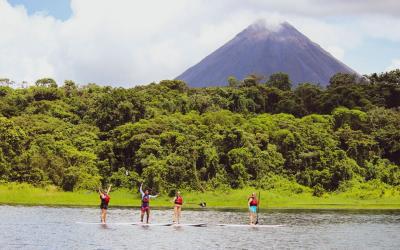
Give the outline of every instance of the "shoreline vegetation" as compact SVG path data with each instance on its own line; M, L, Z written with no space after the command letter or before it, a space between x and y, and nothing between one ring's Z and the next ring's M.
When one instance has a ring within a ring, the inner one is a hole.
M270 190L261 190L261 210L276 209L308 209L367 210L400 210L400 190L396 189L389 189L363 190L360 194L354 190L344 192L326 193L320 197L313 196L311 190L296 194L289 190L279 189L272 189ZM99 199L98 194L94 191L85 191L65 192L54 186L40 187L35 187L29 184L9 183L5 184L0 184L0 205L54 206L89 207L99 207ZM238 190L221 190L201 192L187 191L183 191L184 199L186 203L184 209L200 209L199 202L207 202L207 209L229 209L246 210L247 206L246 200L249 194L256 189L249 187ZM120 189L111 192L110 208L119 208L140 207L140 198L137 190ZM163 195L151 202L152 207L161 209L172 207L171 197L167 195Z
M246 199L251 192L262 190L263 208L377 208L400 207L400 69L362 77L340 73L334 75L327 86L306 82L292 87L289 75L279 71L267 78L250 75L243 80L228 78L229 85L224 87L194 88L179 80L165 80L147 85L124 88L88 84L81 86L67 79L61 87L51 78L40 79L27 88L14 89L9 86L10 79L0 79L0 200L1 204L84 205L97 206L99 202L96 192L99 187L113 186L111 206L136 206L140 203L137 189L141 182L153 193L160 193L162 197L151 204L155 207L169 207L171 198L179 189L194 208L198 202L206 202L208 208L246 208Z

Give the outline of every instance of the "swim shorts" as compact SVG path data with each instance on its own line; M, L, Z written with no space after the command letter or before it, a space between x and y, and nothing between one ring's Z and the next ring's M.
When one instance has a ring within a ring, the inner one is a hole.
M148 206L142 206L141 209L142 212L149 211L150 209L150 207Z
M257 211L257 206L250 206L249 210L250 210L251 213L256 213Z

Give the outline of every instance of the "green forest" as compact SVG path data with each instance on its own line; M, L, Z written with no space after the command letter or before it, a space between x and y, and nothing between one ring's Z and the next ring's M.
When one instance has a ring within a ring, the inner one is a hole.
M91 190L110 184L117 188L135 188L143 181L156 192L168 194L177 189L203 191L218 189L239 189L249 187L269 189L282 182L290 183L296 192L302 192L303 187L310 187L316 197L327 192L345 190L355 183L371 183L400 189L400 69L388 72L361 77L339 73L332 77L327 87L322 87L317 84L307 83L292 86L289 75L277 72L266 79L253 74L241 81L230 76L227 87L192 88L180 80L168 80L130 88L121 88L88 84L80 87L72 81L66 81L60 86L51 78L38 79L33 86L25 88L10 88L8 79L0 79L0 182L5 183L15 182L28 183L38 186L54 185L66 191Z

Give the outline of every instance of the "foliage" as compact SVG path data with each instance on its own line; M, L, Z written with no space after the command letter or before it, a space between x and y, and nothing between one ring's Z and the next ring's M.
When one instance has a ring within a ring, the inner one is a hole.
M398 71L372 75L361 81L354 75L336 74L327 89L311 83L304 83L292 89L288 74L277 73L270 76L264 85L262 76L252 75L240 81L231 76L228 87L202 88L190 88L180 80L165 81L127 89L107 87L90 84L81 87L69 80L60 88L52 78L39 79L34 86L24 89L14 89L7 86L0 86L0 180L5 181L27 182L36 185L54 185L65 190L93 189L111 183L117 188L136 188L142 180L155 192L169 192L176 189L205 191L217 188L223 190L243 188L250 186L268 189L276 185L295 193L308 192L320 197L339 190L346 184L358 179L360 184L377 182L390 186L400 186L400 89L398 83Z

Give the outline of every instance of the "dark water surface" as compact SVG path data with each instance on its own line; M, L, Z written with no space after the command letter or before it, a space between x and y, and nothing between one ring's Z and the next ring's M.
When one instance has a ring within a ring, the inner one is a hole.
M182 249L186 250L191 249L400 249L400 211L305 211L299 210L287 211L275 210L266 212L260 215L261 224L281 224L285 226L274 228L254 228L216 227L216 223L246 224L248 219L246 212L202 211L183 211L183 223L208 223L207 227L185 227L179 228L158 226L150 227L110 224L118 222L137 222L139 217L139 211L131 209L109 209L108 225L79 224L75 222L99 222L99 209L91 208L67 208L8 206L0 206L0 249ZM172 210L152 210L152 223L171 223Z

